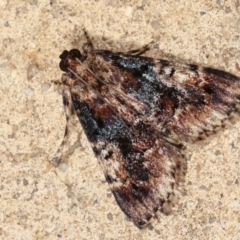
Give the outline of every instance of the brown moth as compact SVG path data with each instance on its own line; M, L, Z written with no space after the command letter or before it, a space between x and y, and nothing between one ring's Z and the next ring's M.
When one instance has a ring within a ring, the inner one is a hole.
M147 225L151 219L157 217L158 211L168 214L176 203L181 194L186 170L186 161L182 152L183 147L188 143L192 143L202 139L216 131L233 112L238 112L238 107L240 96L240 78L229 73L211 68L202 67L192 64L178 64L165 60L141 56L149 49L148 45L140 49L127 52L114 52L106 50L96 50L85 32L87 40L82 52L76 49L66 50L60 55L60 69L65 72L62 77L63 93L63 102L65 107L67 123L72 113L76 113L95 154L104 172L105 177L111 188L117 202L122 210L137 226L142 227ZM54 161L60 161L60 153L68 134L68 126L66 126L65 137Z

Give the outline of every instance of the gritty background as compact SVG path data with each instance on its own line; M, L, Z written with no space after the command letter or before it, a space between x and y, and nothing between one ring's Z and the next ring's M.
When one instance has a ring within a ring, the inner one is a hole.
M61 97L61 88L51 82L60 80L62 73L59 68L59 56L64 49L80 48L84 42L82 28L86 28L92 38L96 48L126 51L138 48L154 39L155 43L147 55L158 58L169 57L226 70L240 76L240 0L154 0L127 1L109 0L82 1L76 0L0 0L0 158L1 167L0 180L0 240L64 239L68 240L83 239L154 239L240 239L240 192L239 181L240 139L239 135L240 121L215 135L211 139L189 147L188 172L186 178L186 195L182 197L179 204L171 216L162 216L146 229L140 230L129 221L115 202L114 198L79 124L77 126L69 144L70 154L62 168L55 168L50 163L63 138L65 121Z

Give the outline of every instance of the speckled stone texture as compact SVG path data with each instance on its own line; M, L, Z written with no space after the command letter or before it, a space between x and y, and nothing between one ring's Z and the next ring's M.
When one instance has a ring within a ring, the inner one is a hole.
M152 57L176 59L222 69L240 76L240 2L236 0L216 1L178 0L154 1L146 0L136 1L100 0L96 1L36 0L21 1L17 0L0 0L0 7L0 120L0 150L1 154L0 195L0 239L29 239L138 239L222 239L240 239L240 192L239 181L240 139L239 134L240 120L206 141L188 147L188 170L186 178L186 195L182 197L178 206L171 216L162 216L148 228L140 230L129 221L116 204L96 159L82 131L80 124L76 124L69 143L69 151L64 164L57 168L53 167L50 162L62 140L65 126L65 119L62 104L60 87L51 83L61 78L62 73L59 69L59 56L64 49L80 48L84 42L82 27L86 28L92 38L96 48L120 51L134 49L154 40L153 48L147 55Z

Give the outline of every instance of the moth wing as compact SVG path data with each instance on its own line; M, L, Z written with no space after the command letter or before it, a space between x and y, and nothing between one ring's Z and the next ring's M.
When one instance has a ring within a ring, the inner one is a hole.
M177 203L179 198L182 194L182 186L186 170L186 162L181 156L179 150L163 141L160 140L155 142L153 146L148 150L135 152L135 156L127 166L123 165L120 173L117 169L113 174L112 168L105 167L105 176L108 176L107 179L111 186L114 195L119 205L126 215L130 217L138 227L142 227L146 226L152 218L156 218L159 211L169 215L173 206ZM122 162L126 161L125 159L121 159Z
M194 65L179 65L163 60L155 60L150 58L106 51L94 51L89 59L85 56L81 56L80 51L70 50L70 55L66 52L60 56L62 60L60 64L62 70L69 72L70 81L63 81L70 86L72 100L76 113L98 159L103 169L106 178L121 209L139 226L143 226L148 223L151 218L155 217L158 210L168 213L179 197L186 169L186 163L181 154L181 144L175 144L182 141L191 142L199 139L208 132L212 132L226 120L238 107L240 95L240 82L238 77L225 72L209 68L200 68Z
M131 106L145 122L150 123L167 138L171 141L175 142L179 141L192 142L203 139L211 133L216 131L220 127L224 125L225 120L232 116L234 112L239 112L240 86L240 78L232 74L211 68L206 68L191 64L179 64L164 60L157 60L147 57L122 54L117 54L107 51L98 51L97 56L111 65L109 77L111 82L118 86L118 92L121 92L125 103L129 105L129 100L134 99L136 104ZM124 76L122 79L115 76ZM138 108L144 104L145 106L140 109Z
M168 214L171 210L171 206L175 204L181 192L181 186L183 182L186 169L186 165L185 161L182 157L179 149L161 139L151 126L147 126L142 123L132 127L128 127L112 110L109 105L105 103L99 98L91 92L91 98L82 99L84 96L73 90L72 93L72 98L75 110L77 114L94 152L101 165L106 179L110 185L115 198L123 212L133 220L139 227L144 226L149 222L151 218L156 216L156 211L161 210Z
M173 87L179 91L176 94L177 101L170 95L166 94L163 99L161 105L168 106L164 109L167 110L173 103L174 107L171 109L175 112L165 124L165 130L173 132L179 136L181 140L188 142L193 142L204 139L211 134L222 128L228 119L236 117L235 113L239 113L240 85L240 78L227 72L210 68L198 67L192 65L186 66L178 66L170 78L165 77L164 81L170 82ZM169 68L174 69L174 65Z

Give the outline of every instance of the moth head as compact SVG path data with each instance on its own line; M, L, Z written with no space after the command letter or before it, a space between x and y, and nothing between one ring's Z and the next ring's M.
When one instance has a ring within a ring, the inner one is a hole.
M61 60L59 64L60 69L65 72L69 72L69 68L70 69L74 70L75 68L75 67L79 61L82 62L84 62L86 58L86 56L82 55L80 51L77 49L73 49L69 51L65 50L62 53L59 57Z

